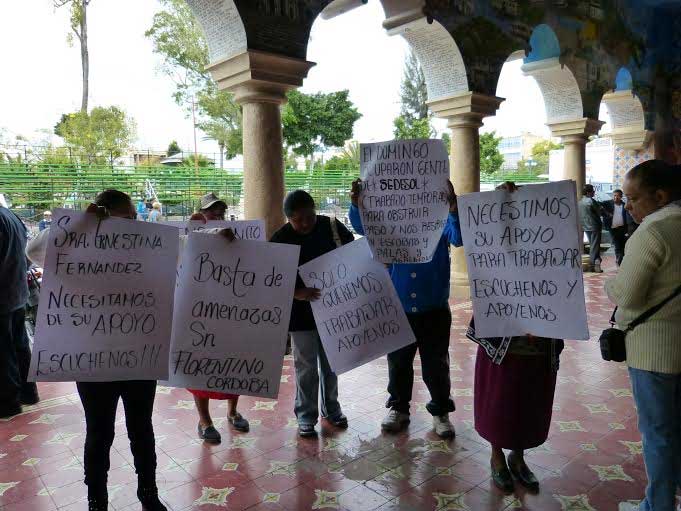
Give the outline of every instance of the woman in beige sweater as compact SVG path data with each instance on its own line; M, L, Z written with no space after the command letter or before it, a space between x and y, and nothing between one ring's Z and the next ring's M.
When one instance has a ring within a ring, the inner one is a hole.
M639 418L639 428L642 436L644 456L649 482L644 499L638 507L627 503L620 504L620 511L636 510L645 511L674 511L676 487L681 488L681 296L676 296L646 321L628 333L626 339L627 361ZM623 188L628 200L625 207L640 226L627 242L627 252L616 277L606 283L606 290L610 298L618 307L616 318L618 326L623 329L644 312L673 294L681 282L681 170L658 160L650 160L635 167L626 174Z

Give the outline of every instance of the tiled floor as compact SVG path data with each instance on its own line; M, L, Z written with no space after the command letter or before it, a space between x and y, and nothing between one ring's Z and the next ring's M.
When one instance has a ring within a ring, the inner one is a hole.
M453 302L454 319L451 346L451 373L457 410L453 415L458 437L451 442L439 440L431 431L430 418L423 406L429 397L419 375L415 387L409 432L396 436L380 434L380 421L385 413L386 359L381 359L340 377L341 402L351 422L348 431L335 431L324 423L319 439L298 439L292 412L295 383L291 357L286 358L278 401L243 398L239 407L253 426L249 434L236 434L227 429L224 402L212 402L213 414L224 437L220 446L204 445L195 435L197 419L191 395L184 390L158 387L155 409L159 486L170 509L284 510L331 509L354 510L491 510L512 509L588 511L616 511L619 501L641 498L646 481L628 376L624 365L601 362L596 341L612 310L602 290L605 275L585 275L592 342L569 342L562 358L550 437L545 445L529 453L527 459L541 481L541 491L535 496L522 491L508 497L495 490L489 480L489 448L473 429L473 371L476 346L463 337L470 313L470 303ZM0 509L7 511L29 510L34 511L86 509L82 470L84 434L83 414L73 383L40 384L42 403L9 421L0 421ZM135 494L136 481L120 406L109 480L112 509L140 510Z

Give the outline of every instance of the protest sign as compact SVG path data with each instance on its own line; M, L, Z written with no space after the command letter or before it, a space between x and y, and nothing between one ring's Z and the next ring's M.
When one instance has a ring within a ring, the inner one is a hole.
M311 303L312 309L323 346L331 367L335 373L341 374L416 341L389 275L384 265L373 258L366 238L362 238L317 258L301 266L299 272L306 286L321 290L321 297Z
M251 240L267 241L266 236L265 228L263 220L236 220L232 221L216 220L212 220L205 222L198 220L192 220L188 221L173 221L165 222L164 225L171 225L180 229L181 234L187 235L191 232L219 228L229 228L234 231L236 239Z
M431 260L442 234L449 212L447 181L449 177L449 165L447 152L442 140L417 139L413 140L402 140L365 144L360 145L360 160L362 184L359 199L359 207L363 228L375 258L382 263L423 263Z
M37 326L29 377L33 381L107 381L166 378L178 248L176 229L158 224L111 218L99 221L95 215L59 209L53 211L53 220L49 233Z
M589 339L583 285L575 186L573 180L546 184L522 186L517 192L495 191L468 194L458 198L459 214L466 257L477 336L482 337L498 337L530 334L538 336L566 339Z
M274 398L278 394L298 264L299 246L243 240L229 242L222 236L192 231L183 254L176 292L170 358L169 385L188 388Z

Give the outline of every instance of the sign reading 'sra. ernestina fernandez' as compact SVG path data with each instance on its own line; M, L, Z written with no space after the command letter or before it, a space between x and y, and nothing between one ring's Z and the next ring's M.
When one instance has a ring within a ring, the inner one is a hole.
M29 379L36 381L109 381L166 378L178 249L177 229L157 223L147 223L110 217L99 221L95 215L60 209L53 211L53 220L49 233L36 334L29 375Z
M589 339L582 274L581 252L577 219L575 183L570 180L546 184L523 186L516 192L496 191L468 194L458 198L459 212L475 319L476 335L480 337L522 336L528 333L537 336L566 339Z
M375 259L383 263L424 263L431 260L445 226L449 209L447 182L449 175L449 165L447 152L442 140L416 139L363 144L359 147L362 183L359 199L359 208L363 227Z
M227 241L222 235L191 231L183 253L176 292L172 339L169 364L169 384L179 387L274 398L278 395L300 250L298 246L247 240Z

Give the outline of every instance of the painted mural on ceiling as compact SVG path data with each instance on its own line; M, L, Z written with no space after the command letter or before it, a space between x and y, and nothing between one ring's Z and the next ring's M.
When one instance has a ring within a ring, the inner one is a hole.
M436 20L451 34L465 64L469 90L494 96L501 67L510 55L519 50L526 50L526 64L545 59L558 59L560 65L568 67L577 83L585 117L597 118L601 99L605 92L615 89L617 73L624 67L630 72L632 90L639 98L646 113L645 124L647 129L654 129L655 83L661 73L668 79L667 86L671 88L670 114L681 127L681 2L665 4L655 0L425 0L423 11L429 21ZM235 4L244 25L249 49L266 51L305 59L311 26L331 0L222 0ZM538 36L534 30L540 25L547 27Z

